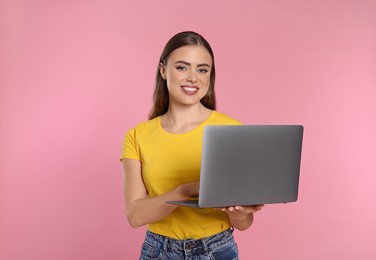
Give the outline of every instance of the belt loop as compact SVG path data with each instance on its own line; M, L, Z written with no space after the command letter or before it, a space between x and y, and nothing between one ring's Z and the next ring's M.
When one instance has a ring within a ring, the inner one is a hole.
M168 246L169 238L165 236L163 242L163 250L166 251L167 251Z
M208 250L207 243L206 245L206 240L205 239L201 239L202 246L204 250L206 256L206 253L207 255L209 251Z

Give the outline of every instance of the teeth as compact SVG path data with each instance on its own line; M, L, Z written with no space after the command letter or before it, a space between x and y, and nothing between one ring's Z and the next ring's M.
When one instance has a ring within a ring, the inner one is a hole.
M198 89L194 87L185 87L187 86L183 87L185 90L190 91L195 91Z

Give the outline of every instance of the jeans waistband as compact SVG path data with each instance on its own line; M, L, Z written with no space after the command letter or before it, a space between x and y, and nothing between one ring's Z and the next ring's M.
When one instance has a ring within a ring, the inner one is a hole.
M226 244L229 240L233 240L233 229L231 228L219 233L212 236L201 239L188 239L180 240L171 238L166 236L160 235L147 231L146 240L149 243L156 246L159 245L165 250L180 251L190 252L191 251L201 251L206 252L212 248L220 246L220 244Z

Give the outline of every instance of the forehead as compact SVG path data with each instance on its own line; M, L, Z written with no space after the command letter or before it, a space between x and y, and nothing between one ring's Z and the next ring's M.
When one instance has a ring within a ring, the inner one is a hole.
M205 63L211 65L212 63L212 58L210 54L204 47L200 46L183 46L173 51L168 58L169 61L175 62L180 61L184 61L193 64L198 64Z

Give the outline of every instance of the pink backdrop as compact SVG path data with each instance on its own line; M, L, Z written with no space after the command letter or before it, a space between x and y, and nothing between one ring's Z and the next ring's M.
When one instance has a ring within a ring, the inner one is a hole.
M0 5L0 237L0 260L70 260L137 259L145 229L132 230L126 222L122 194L122 168L118 159L124 134L128 128L145 119L150 107L157 60L166 41L175 33L184 30L194 30L201 33L210 41L215 52L218 72L217 87L219 110L249 124L304 124L305 130L299 202L285 205L270 205L257 215L254 225L250 230L235 233L243 259L345 259L376 259L375 234L376 167L375 163L376 127L376 1L330 0L305 1L297 0L237 1L201 0L185 2L171 0L151 1L97 0L93 1L21 0L1 0Z

